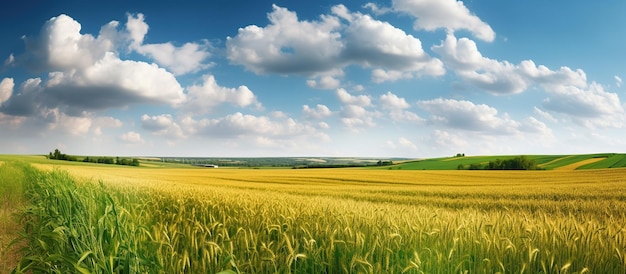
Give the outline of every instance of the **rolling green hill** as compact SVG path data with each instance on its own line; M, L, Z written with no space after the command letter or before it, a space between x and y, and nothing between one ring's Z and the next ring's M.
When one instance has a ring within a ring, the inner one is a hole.
M606 153L600 154L568 155L527 155L528 160L534 160L538 167L549 170L554 169L588 169L617 168L626 167L626 154ZM517 155L502 155L500 156L475 156L457 157L435 158L404 162L396 165L385 167L376 167L383 169L425 170L455 170L461 165L466 168L472 164L487 165L490 161L511 159L519 156Z

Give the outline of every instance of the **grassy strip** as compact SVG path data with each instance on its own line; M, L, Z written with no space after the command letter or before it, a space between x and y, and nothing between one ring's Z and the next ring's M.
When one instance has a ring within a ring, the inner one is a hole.
M57 170L47 173L23 166L27 181L27 191L31 205L23 215L24 230L21 237L29 244L23 249L24 256L15 269L16 273L38 272L59 273L147 273L159 268L154 250L150 248L149 235L146 228L135 224L140 223L149 223L134 211L142 208L126 208L118 206L122 204L137 205L131 201L132 197L124 195L101 184L78 184L66 172Z
M15 267L19 260L18 251L21 246L20 243L11 244L12 241L17 238L20 227L19 219L17 215L26 204L24 194L25 175L21 167L21 165L1 162L0 165L0 273L10 273L11 269Z

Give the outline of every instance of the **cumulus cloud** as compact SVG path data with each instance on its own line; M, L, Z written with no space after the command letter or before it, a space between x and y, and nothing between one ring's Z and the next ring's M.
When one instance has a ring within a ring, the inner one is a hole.
M0 83L0 106L10 98L13 92L14 84L15 86L13 78L4 78Z
M133 131L128 131L130 132L125 133L120 136L120 140L121 140L129 144L142 144L146 142L142 139L141 134Z
M329 76L321 76L323 77L319 77L319 80L311 79L307 80L307 85L312 88L323 89L334 89L339 87L341 82L337 79L333 77Z
M558 70L551 70L545 66L541 65L537 66L532 60L524 60L518 66L507 61L500 61L484 57L479 51L475 42L467 38L463 38L457 39L454 35L449 33L444 41L439 45L433 46L432 49L441 56L446 66L454 70L456 74L469 83L483 90L493 94L515 94L523 92L531 85L538 85L547 89L557 86L561 86L565 85L570 86L583 87L587 85L587 81L585 73L581 70L573 70L567 67L562 67Z
M156 65L143 62L127 60L121 60L112 53L108 53L100 60L83 70L51 73L48 81L45 86L47 96L61 104L89 109L101 109L126 106L135 103L150 103L176 105L182 103L185 98L182 88L173 75Z
M130 42L129 48L143 55L150 57L160 65L166 68L174 74L179 75L198 71L210 67L210 64L203 63L212 55L209 52L209 44L205 41L202 43L190 42L186 43L179 47L175 46L172 42L153 44L144 44L144 39L149 29L148 25L145 21L144 15L140 13L135 15L131 14L127 15L127 20L126 27Z
M120 59L116 51L123 38L123 32L118 31L119 22L112 21L101 28L99 35L95 37L90 34L81 34L81 24L65 14L52 18L45 23L39 35L25 38L26 52L18 57L18 63L32 69L49 71L47 78L35 78L25 81L15 95L3 107L3 112L14 115L30 115L39 110L59 108L75 117L83 111L90 111L124 107L130 104L141 103L167 104L174 106L182 102L185 97L183 89L172 74L156 65L138 61Z
M370 96L364 95L352 95L342 88L338 88L340 89L337 89L336 93L340 101L345 104L354 105L362 107L371 106L371 100Z
M494 94L513 94L522 92L529 86L523 76L516 72L517 68L516 66L506 61L502 62L484 57L478 50L475 42L467 38L462 38L458 39L452 34L448 34L445 41L438 45L432 47L432 50L439 54L447 67L451 68L463 79L481 89Z
M587 127L623 127L626 116L623 106L617 94L605 91L603 87L596 83L592 83L586 88L582 88L574 86L554 86L548 91L549 97L543 100L543 108L556 113L565 114L574 121Z
M150 116L145 114L141 116L141 126L142 128L152 132L154 135L163 136L176 139L183 138L187 138L182 129L174 119L171 114L163 114L154 116Z
M622 79L618 76L614 76L615 82L616 80L616 85L618 88L621 87L622 83Z
M323 119L329 117L333 115L333 112L326 106L321 104L317 104L315 108L311 108L307 105L303 105L302 112L303 116L308 119L319 119L317 120Z
M440 146L451 146L457 148L465 147L469 143L467 143L466 139L459 135L443 130L436 130L431 134L430 138L433 142Z
M196 113L206 113L212 111L213 108L221 104L228 103L240 107L253 106L257 108L262 108L261 103L257 101L257 99L253 92L246 86L242 85L237 88L230 88L219 86L213 75L204 75L204 82L200 85L193 85L187 88L188 92L187 96L186 107L190 110Z
M439 98L434 100L422 101L417 102L418 106L432 114L430 121L431 123L444 125L453 128L493 134L512 134L517 133L521 125L520 123L511 119L507 114L499 115L497 109L484 104L477 105L469 101Z
M227 48L228 58L234 63L243 65L250 70L260 74L272 73L285 74L303 74L310 75L334 70L336 64L332 61L338 59L342 46L340 35L337 31L340 26L339 20L335 17L329 16L322 16L319 21L300 21L295 12L273 5L273 11L267 16L271 23L265 27L260 27L253 25L239 29L237 36L227 38Z
M406 101L404 98L401 98L394 94L390 92L386 92L388 93L381 95L379 101L381 102L381 106L383 109L392 110L399 110L409 108L410 106Z
M181 126L185 132L198 136L227 140L231 139L237 142L255 143L252 145L278 147L294 147L303 142L320 141L328 141L329 137L315 127L295 120L286 116L273 118L266 116L256 116L239 112L218 118L204 118L197 120L190 117L183 118L180 122Z
M400 77L383 77L379 75L373 78L377 81L394 80L413 77L417 75L442 75L444 71L441 61L428 55L423 51L420 40L389 24L360 13L352 13L343 5L333 6L331 14L323 15L316 21L300 21L295 12L274 5L273 10L268 16L270 24L265 27L253 25L241 28L236 36L227 38L227 50L229 61L242 65L247 69L259 74L277 73L285 75L296 74L312 76L335 76L343 74L343 68L349 65L357 65L383 71ZM329 86L332 82L325 85L318 81L311 80L307 83L312 86Z
M388 110L389 114L393 121L405 121L421 123L425 122L425 120L414 113L405 109L410 108L410 104L406 102L405 98L401 98L391 92L387 92L387 93L380 96L379 101L383 110Z
M18 61L29 68L37 71L83 69L92 65L103 57L108 52L114 51L115 47L113 38L106 34L109 33L118 26L118 22L113 21L101 28L99 36L95 37L90 34L81 34L81 24L65 14L61 14L48 20L41 29L40 34L34 37L24 37L26 49L26 53L18 57Z
M417 30L422 30L433 31L439 29L446 29L450 31L465 30L470 32L479 39L490 42L494 40L496 34L491 27L477 16L471 13L462 1L450 0L393 0L392 5L394 10L407 13L415 17L414 28Z

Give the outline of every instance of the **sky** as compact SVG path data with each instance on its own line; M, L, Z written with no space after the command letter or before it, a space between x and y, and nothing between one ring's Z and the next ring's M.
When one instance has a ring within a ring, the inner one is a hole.
M0 154L44 154L57 148L64 153L78 155L230 157L396 157L417 158L468 155L573 154L626 151L626 103L626 29L626 1L509 1L401 0L379 1L242 1L108 1L96 4L88 1L27 1L5 4L0 12Z

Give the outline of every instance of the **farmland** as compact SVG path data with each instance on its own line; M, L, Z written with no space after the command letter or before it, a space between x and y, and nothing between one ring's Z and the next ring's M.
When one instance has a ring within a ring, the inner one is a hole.
M413 163L406 163L403 170L353 168L329 169L207 169L168 164L139 167L115 166L53 161L32 157L0 157L0 181L3 185L20 181L31 204L25 214L25 237L22 242L27 248L20 266L24 270L52 269L58 272L116 272L213 273L377 273L625 273L626 267L626 169L559 169L539 171L429 170L407 170ZM590 158L586 157L542 156L540 164L566 166ZM596 166L609 159L614 165L623 160L600 154L604 160L587 164ZM439 161L439 163L465 161L473 157Z

